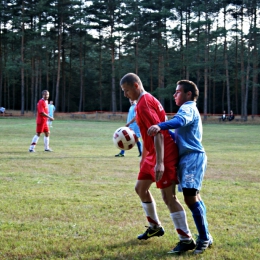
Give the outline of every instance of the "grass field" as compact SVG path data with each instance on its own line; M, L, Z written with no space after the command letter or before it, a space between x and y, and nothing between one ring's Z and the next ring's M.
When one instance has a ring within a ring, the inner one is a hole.
M43 152L43 135L39 141L35 153L28 153L28 148L35 131L35 119L0 118L0 197L0 259L85 259L89 260L142 259L237 259L260 259L260 134L259 125L211 124L205 124L203 141L208 157L208 168L201 193L207 208L210 231L214 238L214 245L202 255L194 256L190 253L180 256L167 255L167 253L178 241L169 213L160 196L160 191L153 185L151 190L156 200L160 219L166 231L163 237L142 241L137 241L136 236L145 230L146 220L139 200L134 190L139 161L137 147L127 152L125 158L114 158L117 151L112 142L112 134L116 128L124 124L123 122L105 122L62 120L54 121L50 141L53 153ZM192 233L197 234L189 211L185 206ZM183 203L182 195L180 192L178 196Z

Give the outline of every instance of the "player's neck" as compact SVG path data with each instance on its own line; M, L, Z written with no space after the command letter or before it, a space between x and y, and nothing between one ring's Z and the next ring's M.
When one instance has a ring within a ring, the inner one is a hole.
M138 96L137 103L140 99L146 92L145 90L141 90L140 93L139 98Z

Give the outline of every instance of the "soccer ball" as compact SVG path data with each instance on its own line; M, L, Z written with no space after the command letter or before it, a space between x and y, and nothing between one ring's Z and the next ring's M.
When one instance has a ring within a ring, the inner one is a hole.
M121 150L129 150L134 147L135 143L139 140L133 130L128 127L120 127L114 132L113 137L113 141L116 147Z

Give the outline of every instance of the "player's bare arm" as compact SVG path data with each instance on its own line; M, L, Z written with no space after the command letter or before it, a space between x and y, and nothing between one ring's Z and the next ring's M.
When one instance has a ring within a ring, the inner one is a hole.
M43 112L41 112L41 115L45 117L46 117L52 121L54 121L54 118L49 116L49 115Z
M156 182L160 181L163 175L165 167L164 166L164 136L160 133L159 133L154 136L154 142L156 153L156 164L154 170L155 168L155 178Z
M125 125L127 127L132 124L135 120L135 117Z
M159 126L157 125L153 125L148 129L147 134L150 136L155 136L158 132L159 134L160 129L161 130Z

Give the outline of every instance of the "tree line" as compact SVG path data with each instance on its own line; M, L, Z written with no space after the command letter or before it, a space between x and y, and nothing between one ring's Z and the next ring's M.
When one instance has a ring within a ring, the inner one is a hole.
M259 79L259 46L260 42L259 27L259 0L124 0L95 0L91 1L67 0L1 0L0 15L0 105L10 109L20 109L22 114L28 111L34 111L42 90L47 89L58 111L62 112L89 111L128 111L129 103L123 96L119 84L120 77L129 72L133 72L139 75L147 91L152 93L161 101L167 112L176 112L177 110L172 97L179 79L193 80L201 90L198 105L200 111L205 116L232 110L246 120L249 115L258 115L259 107L258 97Z

